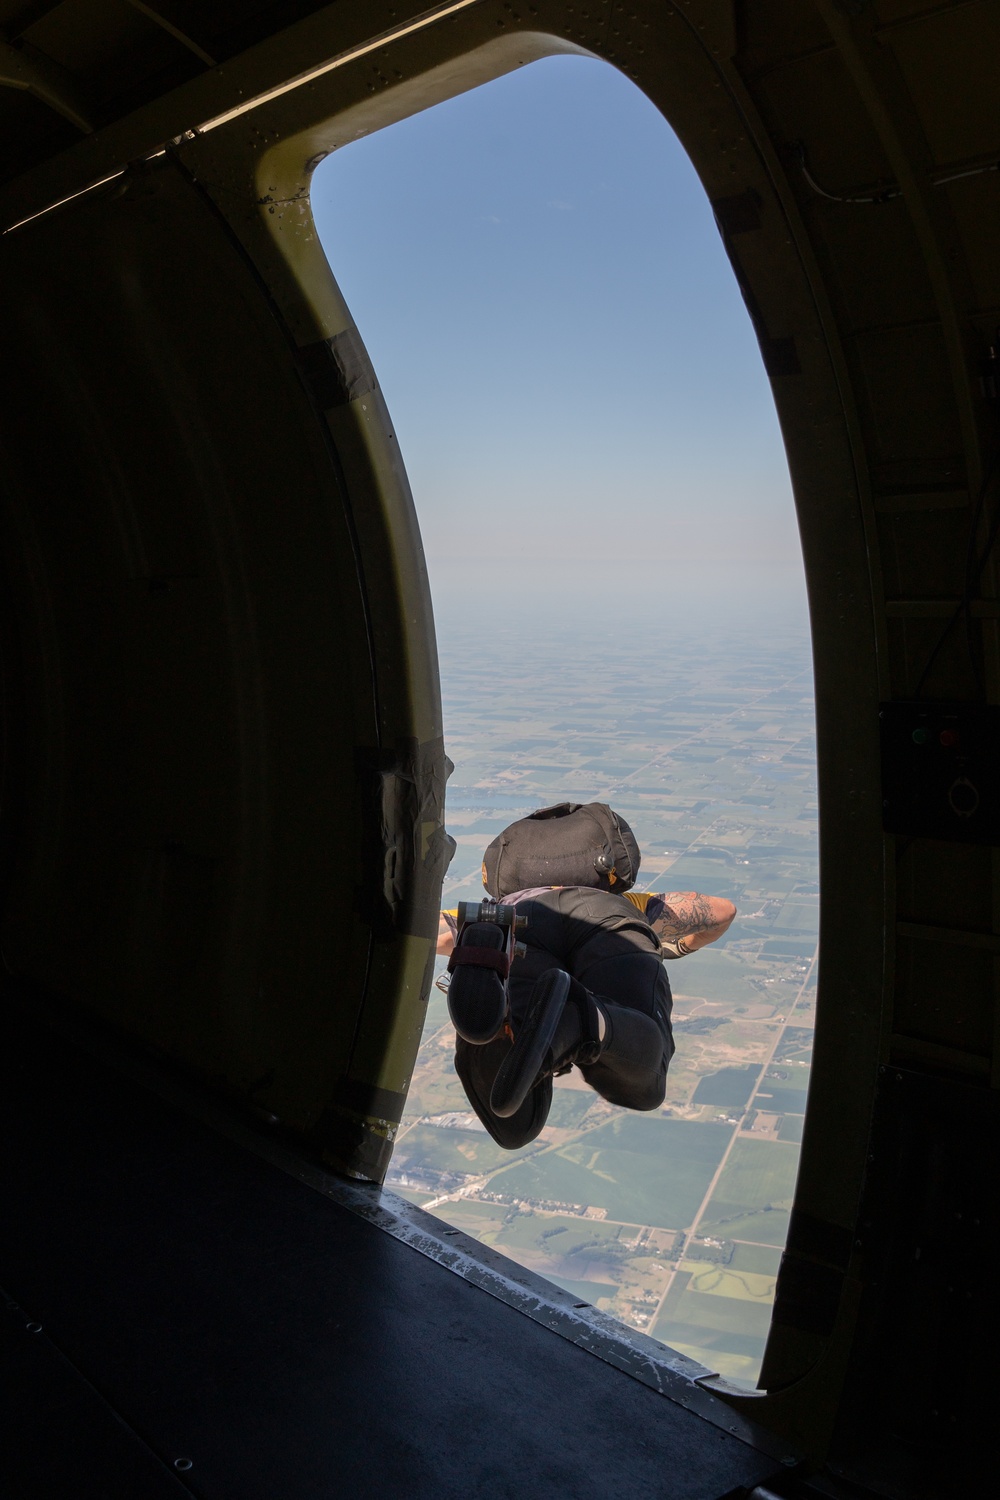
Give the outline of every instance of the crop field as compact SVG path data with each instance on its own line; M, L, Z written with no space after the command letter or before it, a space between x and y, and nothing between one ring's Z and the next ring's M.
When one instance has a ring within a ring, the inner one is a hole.
M616 1245L622 1232L621 1224L563 1216L520 1211L513 1214L504 1224L500 1235L505 1249L512 1253L517 1250L524 1250L565 1261L568 1256L581 1256L587 1259L601 1258L609 1245Z
M706 1212L706 1221L721 1223L748 1206L758 1204L788 1209L792 1199L798 1159L797 1149L789 1144L741 1139L735 1143ZM730 1225L727 1229L727 1238L738 1237Z
M557 1086L554 1090L552 1104L548 1119L549 1125L556 1128L571 1129L579 1126L584 1117L595 1103L594 1095L590 1091Z
M772 1084L765 1081L754 1097L754 1107L776 1113L801 1115L805 1112L806 1096L805 1090L799 1090Z
M738 1271L728 1267L707 1266L703 1263L683 1261L680 1270L690 1272L689 1290L702 1295L723 1296L770 1306L773 1300L776 1276L745 1271Z
M617 1143L613 1134L602 1136L602 1130L589 1132L583 1142L540 1154L502 1173L503 1190L523 1201L551 1201L603 1207L610 1218L622 1223L643 1224L680 1229L691 1223L727 1144L727 1131L716 1126L664 1120L647 1123L651 1138L638 1150ZM709 1132L701 1140L694 1132ZM613 1124L639 1123L627 1120Z
M709 949L697 955L697 973L692 972L694 965L690 965L682 975L680 963L670 965L668 975L674 993L696 993L700 999L730 1003L754 998L754 991L750 982L755 972L751 962L730 952ZM721 891L706 891L706 894L725 894ZM674 877L675 871L670 870L669 874Z
M745 1108L748 1103L759 1073L759 1067L746 1066L725 1068L704 1077L699 1082L693 1097L693 1102Z
M775 1055L775 1063L793 1061L807 1064L811 1062L814 1033L812 1027L786 1026Z
M728 1337L732 1335L765 1339L770 1326L771 1308L768 1302L755 1303L747 1299L703 1294L686 1287L676 1304L676 1321L723 1335L713 1347L732 1347ZM660 1315L656 1336L665 1337L664 1323L673 1320Z
M485 1132L459 1129L440 1129L427 1125L416 1125L405 1137L405 1160L409 1170L427 1169L436 1173L454 1173L477 1175L495 1169L504 1159L504 1153Z
M743 1243L735 1245L729 1268L735 1271L742 1271L769 1276L772 1280L776 1277L781 1257L780 1250L767 1246Z
M772 1084L783 1089L806 1091L809 1084L809 1068L796 1061L791 1061L781 1064L774 1062L768 1070L761 1086L765 1083Z
M789 1214L787 1209L774 1208L748 1212L723 1205L724 1213L718 1213L719 1206L714 1198L709 1203L699 1227L699 1233L739 1240L762 1245L783 1248L787 1238Z
M719 1294L711 1272L702 1271L699 1275L717 1290L701 1292L692 1285L696 1278L683 1273L678 1275L651 1330L656 1337L723 1374L738 1378L748 1378L756 1366L770 1323L770 1299L762 1295L758 1300Z
M485 1243L493 1244L497 1235L501 1232L507 1210L501 1205L470 1199L458 1199L448 1205L449 1210L448 1219L451 1224Z

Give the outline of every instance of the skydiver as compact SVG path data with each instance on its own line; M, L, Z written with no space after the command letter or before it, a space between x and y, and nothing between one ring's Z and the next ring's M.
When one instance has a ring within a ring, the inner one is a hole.
M563 804L538 812L508 827L488 848L483 866L483 883L492 900L516 911L518 948L515 956L510 932L493 920L472 920L459 927L457 911L441 912L437 951L450 957L449 1009L456 1031L455 1067L473 1109L495 1142L511 1150L533 1141L545 1125L552 1099L552 1078L577 1066L588 1084L610 1103L641 1111L655 1110L664 1100L667 1067L674 1050L670 1021L671 991L663 961L679 959L721 938L737 913L732 901L695 892L637 893L630 891L639 869L639 849L627 823L604 804Z

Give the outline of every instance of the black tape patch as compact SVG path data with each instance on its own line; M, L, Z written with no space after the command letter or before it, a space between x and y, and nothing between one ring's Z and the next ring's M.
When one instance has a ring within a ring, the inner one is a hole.
M457 845L444 829L445 783L453 768L444 751L442 738L419 744L415 739L404 742L396 752L361 755L359 769L373 833L368 843L368 863L360 899L362 912L380 937L401 933L429 937L436 933L442 880Z
M789 337L773 339L758 330L758 334L762 357L766 373L770 377L793 375L801 373L801 367L793 338Z
M375 390L377 383L372 365L357 329L352 326L331 338L302 346L297 350L298 363L306 383L321 409L325 411L346 405Z
M344 1079L338 1087L338 1099L348 1108L364 1118L374 1118L398 1124L406 1102L406 1094L377 1087L358 1080Z
M712 200L711 206L721 233L731 236L760 229L760 197L751 189L742 193Z
M760 228L759 201L754 193L748 192L727 198L715 200L712 205L720 235L757 337L767 375L771 378L800 374L801 368L794 340L790 337L773 337L767 327L759 304L732 244L733 236Z
M390 1161L396 1131L394 1121L383 1125L376 1119L369 1120L355 1115L352 1111L333 1108L326 1111L318 1122L312 1137L316 1151L323 1162L351 1177L380 1184L383 1180Z

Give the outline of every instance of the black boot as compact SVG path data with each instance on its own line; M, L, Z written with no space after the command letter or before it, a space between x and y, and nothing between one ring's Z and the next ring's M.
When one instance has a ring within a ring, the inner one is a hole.
M475 1045L484 1045L498 1036L503 1030L507 1017L506 954L506 934L498 924L478 921L463 926L449 965L451 978L447 994L449 1014L459 1036ZM461 962L467 949L478 958L476 963ZM495 957L496 967L489 966L489 961Z
M499 1067L491 1091L490 1104L491 1112L502 1119L514 1115L524 1103L532 1089L543 1080L567 1071L575 1063L588 1067L596 1062L602 1051L597 1004L587 989L563 970L555 969L545 972L536 982L524 1021L518 1026L513 1045Z
M492 1088L498 1071L511 1050L512 1044L508 1036L502 1034L486 1045L469 1045L459 1037L456 1041L455 1068L473 1110L493 1140L505 1150L519 1149L534 1140L545 1126L552 1099L552 1079L545 1079L529 1091L521 1106L508 1116L501 1117L493 1113L490 1102Z

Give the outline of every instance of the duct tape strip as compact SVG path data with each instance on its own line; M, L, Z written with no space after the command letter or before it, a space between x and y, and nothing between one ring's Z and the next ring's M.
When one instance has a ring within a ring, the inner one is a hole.
M373 927L377 936L386 937L401 933L432 938L438 927L441 884L457 845L444 829L445 783L453 768L445 753L441 737L422 743L406 739L392 752L362 752L359 757L359 773L368 814L375 827L368 843L368 857L359 909Z
M712 207L720 235L757 337L767 375L772 378L802 373L794 339L790 337L774 337L768 329L759 303L733 245L734 236L760 229L760 204L756 194L749 192L713 200Z
M325 411L346 405L375 390L377 384L374 370L357 328L352 325L331 338L298 347L297 358L302 377L321 409Z
M405 1096L391 1096L399 1099L386 1117L351 1108L349 1099L346 1107L337 1104L326 1109L309 1135L311 1153L321 1158L330 1168L356 1180L379 1185L384 1179L391 1157ZM372 1089L371 1094L382 1092Z

